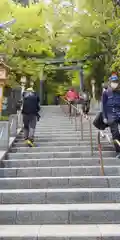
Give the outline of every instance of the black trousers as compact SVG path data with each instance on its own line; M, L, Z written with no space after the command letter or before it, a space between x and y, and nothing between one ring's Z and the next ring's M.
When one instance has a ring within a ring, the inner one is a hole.
M90 102L88 101L89 102L84 102L82 105L82 109L84 114L88 114L90 109Z
M113 140L113 141L116 140L120 141L120 134L119 129L120 121L114 121L111 125L110 123L110 128ZM114 141L114 145L115 147L116 153L120 153L120 146L116 143Z
M73 101L69 101L69 114L71 117L72 111L72 104L73 106L75 102Z

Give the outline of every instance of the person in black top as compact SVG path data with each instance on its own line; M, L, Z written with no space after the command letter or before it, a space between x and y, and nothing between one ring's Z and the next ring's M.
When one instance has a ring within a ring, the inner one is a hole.
M28 145L32 147L33 145L34 147L33 141L34 143L34 136L36 125L37 119L38 121L40 117L39 113L40 109L40 100L37 94L32 88L28 88L23 94L23 103L22 110L23 118L24 130L24 134L25 140L26 140Z
M89 112L90 108L90 95L88 91L84 88L82 95L83 99L82 107L83 113L84 114L87 116Z

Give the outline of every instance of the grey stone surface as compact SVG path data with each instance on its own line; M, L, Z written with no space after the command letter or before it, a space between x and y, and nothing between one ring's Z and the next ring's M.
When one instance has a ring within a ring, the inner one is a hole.
M44 108L44 114L37 126L36 131L35 143L38 145L34 148L27 148L23 140L23 132L17 139L7 157L8 160L3 160L1 165L0 174L0 203L4 203L0 208L0 213L2 212L0 220L0 224L11 224L16 228L26 224L30 225L24 229L15 230L16 235L12 236L7 229L8 235L0 237L1 240L25 239L60 240L116 240L120 235L117 225L120 221L120 213L119 204L113 205L111 203L120 203L120 163L114 156L113 148L108 146L105 142L106 140L102 138L103 146L103 154L105 169L105 177L101 176L99 161L99 157L97 149L97 130L93 129L93 134L94 154L91 158L89 128L87 120L84 120L84 141L81 141L81 135L80 131L75 131L75 126L71 124L65 116L61 114L59 107L49 107ZM95 224L102 224L106 230L110 228L107 234L102 227ZM31 228L38 224L36 232ZM98 203L105 203L103 207ZM2 191L2 189L8 189L8 191ZM113 224L116 228L112 229ZM19 232L23 235L18 236ZM113 190L111 187L117 187ZM107 229L108 222L110 224ZM3 216L3 223L2 222L2 214ZM24 234L25 230L28 233Z
M60 152L75 151L84 151L86 150L86 146L85 145L83 146L71 146L67 145L69 146L57 146L57 147L55 146L51 147L47 146L43 147L43 146L31 148L25 147L18 147L12 148L12 152L14 153L19 152L25 153L24 152L26 153L27 152L33 152L31 153L36 152ZM88 146L87 149L87 151L90 151L90 146Z
M41 192L37 193L33 192L33 193L25 191L21 193L21 192L18 191L14 193L12 191L7 193L2 193L1 196L1 203L6 204L31 204L36 203L40 204L45 203L45 192Z
M13 178L11 177L16 177L17 171L17 169L15 169L9 168L11 169L7 168L9 169L5 168L0 168L0 178L10 177Z
M87 188L95 187L93 188L97 187L101 187L103 188L108 187L108 185L106 179L102 178L104 179L100 178L99 179L95 178L97 179L93 178L84 178L80 177L82 178L70 178L69 181L69 187L79 187L84 188L89 187Z
M2 178L4 179L0 179L0 189L18 189L16 188L20 189L18 188L22 189L20 188L28 189L30 186L30 180L28 179L21 179L13 178L15 179L9 178Z
M116 187L120 188L120 178L109 178L109 186L112 187Z
M17 204L38 203L36 204L45 203L49 204L70 203L97 203L107 203L120 202L120 193L119 189L111 190L108 189L109 191L102 189L94 189L90 191L90 188L86 189L79 189L71 188L73 189L68 188L68 189L60 188L62 189L26 189L20 190L22 189L12 190L0 191L1 203L7 204L11 203L12 204Z
M18 169L17 172L17 177L50 177L52 175L52 171L51 168L25 168L21 169Z
M9 167L17 167L15 168L24 167L43 167L66 166L100 166L98 159L98 158L63 158L54 158L56 159L51 158L49 159L26 159L22 160L16 159L12 160L3 160L2 162L3 166L8 168ZM118 165L119 167L120 165L120 161L118 159L110 158L105 158L104 161L105 166L111 166L116 165L116 169Z
M89 211L89 210L85 212L83 211L71 211L70 214L70 224L100 224L104 223L102 224L115 223L119 223L119 212L114 210L108 211L104 211L106 210L102 211L103 210L96 211Z
M17 211L16 225L17 224L27 224L25 225L30 224L37 225L38 223L41 224L68 224L68 212L62 211L31 211L23 212L25 211Z
M57 167L34 167L16 168L0 168L0 177L22 177L48 177L53 176L51 177L72 176L99 176L101 173L100 167L98 166L85 166L87 167L81 166L69 166L67 167L61 166ZM109 177L111 174L112 176L116 175L119 170L119 167L112 166L114 167L105 167L105 171Z
M61 190L62 191L57 193L55 192L56 193L50 192L49 191L46 195L46 202L50 204L51 203L79 203L81 202L86 203L91 202L91 198L90 193L86 192L81 193L76 191L77 192L72 193L74 192L66 192L66 193Z
M15 224L16 218L16 211L11 210L7 211L3 210L4 211L0 211L0 225L4 225L7 224L5 225Z
M68 187L68 178L42 178L44 179L39 180L41 179L32 179L29 181L30 185L30 188L53 188L64 187Z
M20 160L3 160L2 162L3 166L7 168L11 168L16 167L14 168L27 167L37 167L38 165L38 160L34 160L36 159L32 160L28 159L30 160L24 160L26 159L22 160L18 161Z
M10 224L11 221L13 225L14 224L23 224L27 225L31 224L35 225L40 224L90 224L107 224L116 223L116 224L120 222L120 208L118 204L101 205L99 204L90 206L89 204L83 205L71 204L73 205L61 205L63 204L55 205L47 205L47 206L43 204L44 205L17 205L10 207L0 207L0 223L3 224Z
M117 240L120 238L119 231L117 229L117 225L113 224L115 225L105 225L104 227L108 228L108 227L112 229L112 226L114 226L114 230L109 231L109 235L112 235L110 236L106 236L105 233L101 235L101 233L99 229L101 229L101 225L89 225L91 226L85 225L63 225L42 225L44 226L38 225L40 226L32 225L33 226L20 225L0 226L0 239L10 240L11 239L20 240L24 239L25 240L31 239L54 240L99 240ZM118 225L119 228L120 226L120 225Z
M10 136L12 137L16 137L17 133L18 121L18 116L15 114L13 114L9 116L10 130Z
M22 236L14 236L12 237L4 237L0 238L0 240L38 240L38 237L36 236L32 237L32 236L25 237L27 236L20 237Z
M0 150L7 150L9 145L9 122L7 121L0 121Z

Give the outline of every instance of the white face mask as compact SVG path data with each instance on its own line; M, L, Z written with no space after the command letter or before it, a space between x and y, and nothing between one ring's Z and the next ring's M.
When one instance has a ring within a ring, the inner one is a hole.
M110 84L112 89L116 89L117 88L119 84L114 82L110 82L112 83Z

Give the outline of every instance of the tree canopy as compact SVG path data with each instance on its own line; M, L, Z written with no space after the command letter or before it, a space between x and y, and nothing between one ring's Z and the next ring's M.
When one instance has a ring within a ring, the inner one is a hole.
M0 53L5 53L7 57L7 63L12 67L11 78L13 83L13 79L19 79L19 76L24 74L35 81L39 76L40 70L44 67L41 60L48 57L52 58L61 56L65 57L67 63L67 59L78 59L88 58L84 64L84 67L86 84L90 85L91 78L95 78L98 89L100 88L101 82L107 79L112 70L116 70L119 71L120 66L119 62L120 48L120 40L119 36L120 32L120 20L119 16L120 14L119 5L117 2L110 0L80 0L69 0L65 1L57 0L52 0L47 3L47 2L43 0L36 4L34 4L30 1L29 7L25 7L10 0L1 0L0 5L1 12L0 21L6 21L15 18L16 22L8 29L4 29L0 31ZM71 74L66 73L61 75L61 81L60 78L60 73L56 73L52 66L48 66L46 71L49 77L49 81L50 85L54 81L58 81L59 85L67 80L69 81L72 77L74 83L78 84L79 78L79 74L75 71ZM39 54L40 58L30 58L31 54L35 55ZM91 55L91 59L86 57ZM93 57L94 55L98 56L97 58Z

